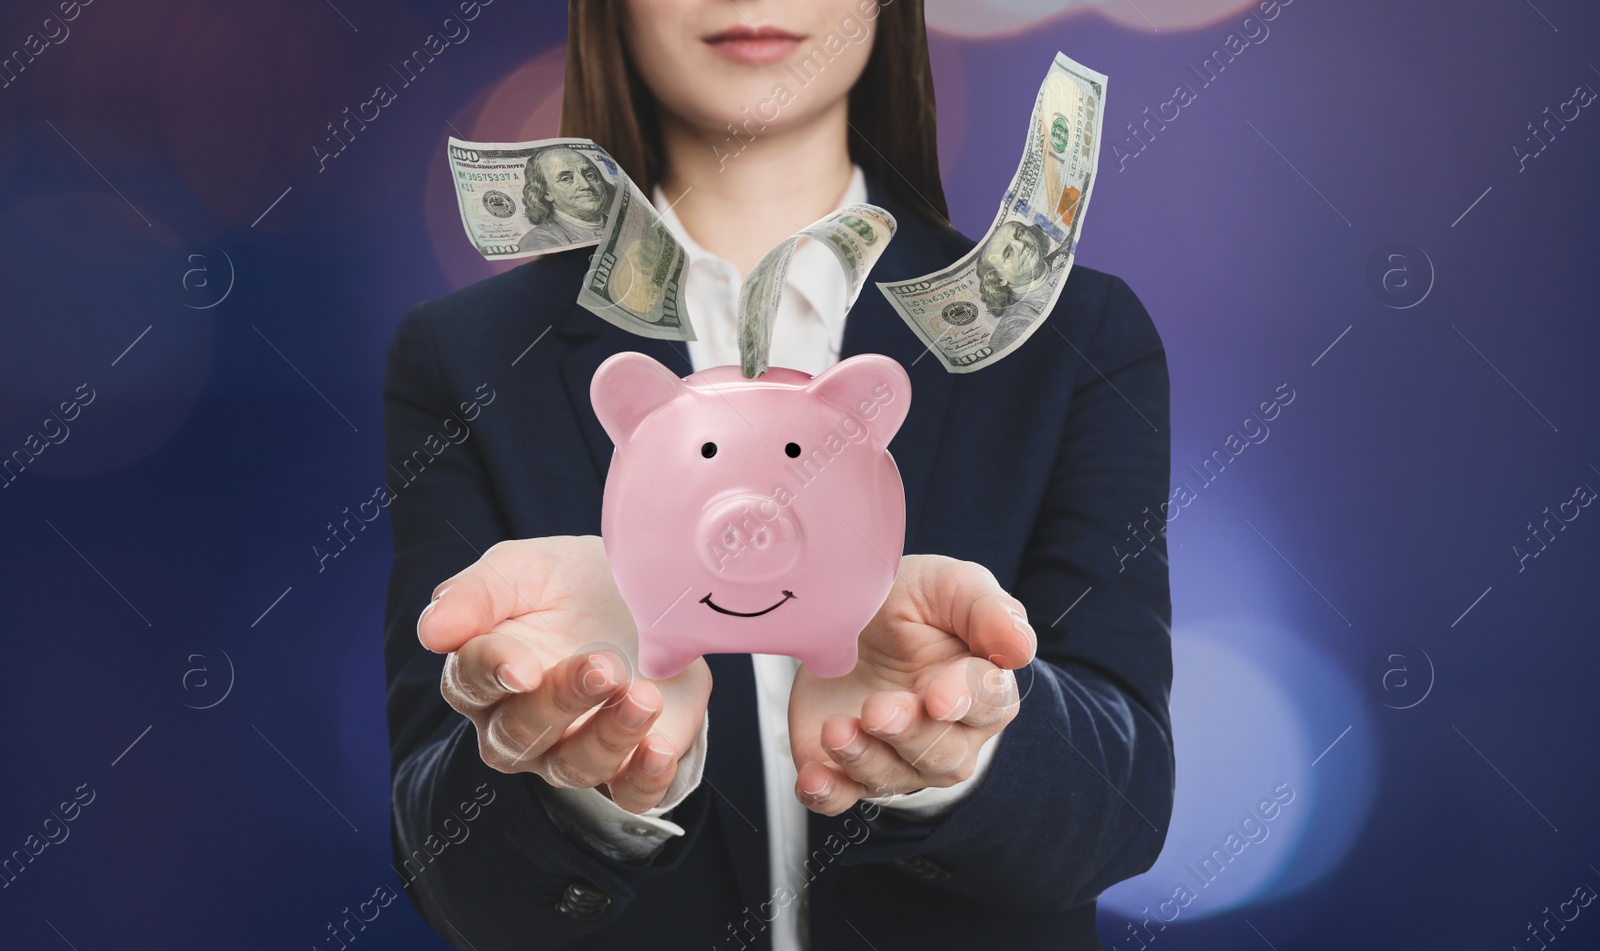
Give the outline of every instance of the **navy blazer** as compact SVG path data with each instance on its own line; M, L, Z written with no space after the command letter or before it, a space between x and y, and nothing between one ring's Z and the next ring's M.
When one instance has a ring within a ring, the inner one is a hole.
M484 951L567 948L770 949L769 923L779 914L807 914L814 951L969 948L1094 949L1096 895L1154 863L1170 815L1174 771L1168 704L1171 675L1169 583L1159 506L1169 498L1169 383L1163 346L1147 312L1122 279L1076 266L1047 324L1004 362L971 375L949 375L872 286L865 289L846 322L842 354L884 353L907 367L913 387L909 415L890 447L905 480L908 552L939 553L984 564L1025 606L1039 637L1038 658L1016 676L1025 695L982 784L944 820L920 825L858 808L837 817L810 816L806 888L798 900L769 883L763 779L749 655L714 655L706 780L669 815L686 829L645 865L611 860L556 824L540 803L543 780L531 774L502 775L480 761L474 726L444 703L438 686L444 658L420 647L414 626L434 587L502 539L599 533L602 489L612 447L588 401L590 378L606 356L632 348L686 375L692 370L684 344L634 337L575 305L589 253L580 250L548 255L409 310L393 338L384 383L384 424L395 548L385 627L395 863L413 903L447 942ZM900 229L870 276L882 281L912 278L949 265L973 247L971 239L918 213L869 179L869 199L894 213Z

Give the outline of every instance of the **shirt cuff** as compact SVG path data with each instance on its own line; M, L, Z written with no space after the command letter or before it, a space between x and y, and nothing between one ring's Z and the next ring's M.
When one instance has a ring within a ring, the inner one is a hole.
M975 792L989 771L997 749L999 732L984 742L977 752L973 774L967 779L948 787L927 787L913 792L863 800L880 806L901 818L919 822L934 822L946 817Z
M649 860L664 846L670 837L684 835L685 829L665 817L700 785L704 769L709 725L709 716L703 719L701 733L680 760L678 771L659 805L639 815L624 809L596 788L576 789L539 785L539 796L550 817L567 833L577 837L601 853L617 861L636 862Z

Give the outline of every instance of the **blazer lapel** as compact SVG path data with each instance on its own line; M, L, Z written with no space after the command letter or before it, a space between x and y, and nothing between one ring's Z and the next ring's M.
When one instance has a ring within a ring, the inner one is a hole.
M910 413L889 447L899 466L906 491L907 519L907 551L919 548L918 524L925 505L940 439L956 380L926 348L873 283L912 279L952 263L951 250L936 240L935 226L897 200L872 178L868 179L869 201L887 209L897 218L898 232L873 269L846 322L841 359L865 353L883 354L897 360L906 370L913 386Z
M614 447L595 414L590 400L590 384L602 361L618 352L633 350L647 354L681 376L689 374L691 367L686 344L682 341L660 340L635 336L616 327L574 302L554 331L569 342L559 361L560 373L574 416L579 422L595 473L602 482L606 477Z

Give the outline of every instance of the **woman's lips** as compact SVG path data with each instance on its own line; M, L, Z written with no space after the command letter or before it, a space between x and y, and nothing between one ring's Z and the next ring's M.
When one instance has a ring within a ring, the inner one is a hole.
M742 27L727 30L704 38L704 42L720 55L736 62L751 64L764 64L778 62L788 57L804 38L779 29Z

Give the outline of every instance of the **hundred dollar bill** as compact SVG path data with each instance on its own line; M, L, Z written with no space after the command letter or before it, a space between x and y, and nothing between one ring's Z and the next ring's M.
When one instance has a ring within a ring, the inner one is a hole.
M969 373L995 363L1019 347L1040 327L1056 303L1071 268L1097 170L1107 77L1058 52L1036 98L1021 160L988 233L971 252L948 267L913 280L876 284L902 318L952 373Z
M627 178L614 160L590 139L558 138L519 143L479 143L448 137L448 159L466 234L484 257L491 260L511 259L596 244L602 237L619 183Z
M770 352L771 334L788 268L799 241L807 238L820 242L834 254L845 274L848 285L846 310L855 302L870 270L894 235L897 225L892 215L884 209L870 204L850 204L812 224L779 244L762 257L741 286L738 325L742 374L752 379L767 369Z
M556 138L520 143L479 143L449 137L448 156L466 234L487 260L510 259L597 245L578 300L581 305L624 330L652 339L696 340L682 297L682 279L687 254L636 186L609 155L590 139Z
M639 189L623 174L607 214L608 225L591 259L577 302L593 313L627 331L654 339L696 340L683 295L687 252Z

